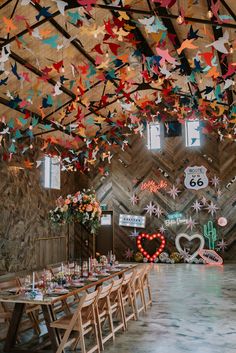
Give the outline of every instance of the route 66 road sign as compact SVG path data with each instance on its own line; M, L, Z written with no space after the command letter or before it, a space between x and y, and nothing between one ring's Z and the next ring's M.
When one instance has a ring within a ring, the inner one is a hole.
M204 166L195 166L191 167L187 167L184 172L185 172L185 177L184 184L187 189L191 189L198 190L204 188L206 188L208 185L209 180L206 174L207 170Z

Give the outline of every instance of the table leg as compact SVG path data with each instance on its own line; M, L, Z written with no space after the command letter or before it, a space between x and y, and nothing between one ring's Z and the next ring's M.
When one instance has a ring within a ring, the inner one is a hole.
M10 352L11 350L14 346L16 342L18 329L23 313L25 306L25 304L23 303L15 303L14 308L11 319L10 324L7 335L4 347L4 352Z
M57 329L50 326L50 323L56 320L56 318L53 309L50 305L42 305L42 309L45 321L45 323L47 327L49 338L50 338L53 352L56 352L58 347L60 343L60 337L59 333Z

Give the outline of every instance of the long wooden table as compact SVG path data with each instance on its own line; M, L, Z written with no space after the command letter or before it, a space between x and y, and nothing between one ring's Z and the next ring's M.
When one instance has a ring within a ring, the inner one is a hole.
M58 295L54 296L45 295L42 300L34 299L29 298L26 294L18 294L7 296L0 293L0 302L5 302L14 304L12 316L4 346L4 352L21 352L27 353L40 352L36 347L31 347L27 349L20 349L16 347L16 343L18 330L24 311L26 305L41 305L43 315L47 329L47 332L50 340L51 348L50 352L55 353L60 343L60 337L59 333L57 329L50 326L51 322L56 320L55 312L53 308L56 302L65 302L70 297L94 287L96 288L100 286L105 282L111 280L116 276L121 277L126 272L133 269L138 265L127 265L126 267L122 266L115 272L110 272L108 276L102 277L96 281L90 282L86 280L84 286L77 288L70 288L68 293L62 295ZM47 351L43 350L44 351L40 351L44 353Z

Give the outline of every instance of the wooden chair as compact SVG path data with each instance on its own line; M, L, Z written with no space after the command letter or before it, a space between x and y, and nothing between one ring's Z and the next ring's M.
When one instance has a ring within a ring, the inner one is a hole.
M123 278L120 278L120 279L113 281L113 285L109 295L110 304L111 308L112 320L113 318L114 333L121 329L125 332L126 327L125 323L122 296L121 290L122 286ZM114 323L116 318L117 320L118 314L120 317L120 323L115 326Z
M98 294L98 290L94 292L89 294L87 293L82 297L74 314L67 315L51 323L51 327L57 328L65 331L58 348L56 353L61 353L64 349L67 344L71 334L74 331L78 333L75 339L75 343L72 345L74 350L80 340L80 344L82 353L91 353L95 351L100 352L100 349L98 333L96 320L95 307L96 299ZM88 350L86 349L85 340L85 335L94 331L95 337L95 343L92 348Z
M133 298L134 302L135 311L136 315L136 318L139 319L139 315L140 313L145 311L145 304L143 292L142 283L141 279L145 268L138 268L135 272L131 285Z
M132 280L134 277L134 272L130 272L132 273L124 274L123 279L121 291L124 313L124 318L126 327L129 320L134 319L132 320L137 320L136 315L136 313L134 303L134 297L132 291Z
M109 295L111 291L113 284L112 282L111 284L104 286L99 287L98 292L95 309L96 311L96 316L98 327L98 331L100 343L100 346L101 350L104 350L104 343L111 339L115 340L114 328L113 324L111 307ZM108 334L104 335L103 332L104 325L108 320L110 330Z
M36 305L26 305L25 309L25 313L26 313L30 321L30 325L28 324L26 319L22 325L23 329L22 331L32 328L34 329L35 333L39 335L41 333L37 316L38 306ZM0 282L0 291L2 291L15 290L17 294L21 289L21 284L19 278L15 278L6 281ZM12 316L12 312L13 308L9 306L6 302L2 303L0 303L1 310L0 311L0 321L5 323L8 329Z
M151 288L149 280L149 274L152 268L152 266L147 266L142 274L141 278L141 282L143 293L144 302L145 310L147 310L149 306L152 306L152 299Z

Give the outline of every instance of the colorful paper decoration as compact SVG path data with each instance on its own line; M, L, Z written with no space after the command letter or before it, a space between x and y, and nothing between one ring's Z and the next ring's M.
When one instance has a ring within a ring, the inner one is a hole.
M214 250L204 249L200 249L198 253L205 262L206 263L210 265L221 265L223 264L223 260Z
M165 189L167 186L167 182L163 180L162 180L158 183L157 184L154 180L150 180L141 184L141 190L144 191L142 190L147 190L151 192L151 193L155 193L159 190L161 189Z
M208 223L203 226L204 232L204 237L208 239L209 245L209 249L214 249L215 247L215 243L217 239L216 229L212 221L208 221Z
M205 240L203 236L202 235L197 233L192 235L190 235L183 233L181 233L176 236L175 243L177 249L180 254L183 254L184 250L186 251L186 249L183 250L183 249L180 243L182 237L183 238L187 239L190 242L196 239L200 240L200 243L198 249L191 255L192 254L188 254L188 260L186 261L190 262L195 258L196 258L199 252L199 251L203 249L205 244Z
M192 167L187 167L184 172L185 173L185 177L184 184L187 189L191 189L196 190L202 189L207 187L209 182L208 178L206 174L207 170L204 166L196 166Z
M160 254L163 250L165 246L165 239L163 235L158 233L152 234L152 235L144 233L141 233L137 238L137 246L139 250L142 254L145 257L151 262L153 262ZM157 248L155 253L152 255L148 254L148 252L144 249L142 245L142 241L143 239L147 239L147 240L151 241L155 239L160 239L161 241L161 245Z

